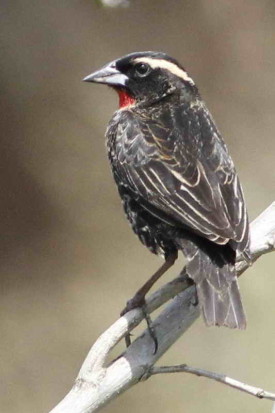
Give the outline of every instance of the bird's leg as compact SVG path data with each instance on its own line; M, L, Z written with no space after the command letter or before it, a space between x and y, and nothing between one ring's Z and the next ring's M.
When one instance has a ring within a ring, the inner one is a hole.
M151 336L154 341L155 345L155 354L157 350L157 340L152 326L152 322L150 317L146 309L145 296L152 287L156 282L175 262L178 256L177 250L176 252L170 254L166 259L164 263L149 279L136 293L133 298L128 301L126 307L122 311L120 315L122 316L133 309L138 307L142 308L148 327ZM126 345L129 346L130 344L130 337L129 333L126 337Z
M176 260L178 256L177 252L170 254L166 259L164 263L149 279L136 293L133 297L133 298L128 301L126 307L122 310L121 315L122 316L131 310L138 307L142 307L145 303L145 296L152 287L161 276L173 265Z

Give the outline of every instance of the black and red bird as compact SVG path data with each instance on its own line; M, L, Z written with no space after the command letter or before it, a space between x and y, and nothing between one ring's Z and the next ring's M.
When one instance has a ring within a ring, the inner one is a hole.
M133 53L114 61L88 76L83 80L109 85L119 93L120 106L111 119L106 134L109 160L128 220L141 241L152 252L165 258L165 263L157 273L139 291L137 296L132 300L130 308L139 304L154 281L174 263L179 249L187 258L187 274L195 282L200 305L207 325L223 325L233 328L245 328L246 321L238 286L235 266L236 254L242 254L245 259L249 261L249 226L246 208L240 183L232 160L211 115L202 99L194 82L182 66L174 59L161 52L141 52Z

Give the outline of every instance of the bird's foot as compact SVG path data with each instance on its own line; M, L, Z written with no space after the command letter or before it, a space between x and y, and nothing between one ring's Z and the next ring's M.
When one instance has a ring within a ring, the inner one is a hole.
M128 312L136 308L141 308L142 311L148 327L149 333L154 343L154 353L155 355L158 349L158 343L154 327L153 326L152 320L147 310L147 309L144 296L142 296L138 294L136 294L133 298L128 301L125 308L124 308L120 314L120 317L124 315ZM126 346L129 347L131 343L131 339L130 334L129 332L125 337Z
M126 314L128 312L136 308L143 308L141 307L145 306L145 297L138 294L136 294L132 299L128 300L126 305L124 309L121 311L120 316L122 316Z
M153 354L156 354L158 350L158 342L155 330L153 324L152 320L149 313L147 312L147 308L145 304L143 307L142 305L142 310L146 321L149 333L153 341L154 345L154 349Z

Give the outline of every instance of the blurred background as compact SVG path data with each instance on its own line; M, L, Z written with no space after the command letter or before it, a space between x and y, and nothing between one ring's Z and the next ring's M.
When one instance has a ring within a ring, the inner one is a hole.
M124 216L106 157L104 135L107 123L118 104L116 95L108 88L82 83L82 78L111 60L130 52L145 50L161 50L177 58L188 70L198 85L228 145L238 170L244 189L250 216L252 220L275 199L275 176L274 169L275 147L275 0L214 1L210 0L131 0L126 8L104 8L94 0L0 0L1 32L1 104L0 175L0 274L1 278L0 317L0 367L1 371L0 410L4 412L36 413L49 411L69 390L92 343L116 318L126 301L162 262L146 250L132 233ZM271 391L275 391L274 254L263 258L241 277L240 283L248 319L248 329L242 332L206 327L200 319L192 327L161 360L162 364L185 363L223 373ZM133 388L105 408L105 412L184 412L271 412L271 405L213 382L188 375L168 375L154 378ZM183 264L183 259L169 274L175 276Z

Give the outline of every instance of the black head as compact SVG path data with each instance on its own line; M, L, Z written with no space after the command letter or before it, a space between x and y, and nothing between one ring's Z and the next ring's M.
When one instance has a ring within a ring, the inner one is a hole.
M151 103L160 100L169 95L177 93L185 94L187 96L197 95L197 89L193 81L182 66L174 59L162 52L142 52L129 54L108 64L98 71L93 73L85 78L84 81L106 84L120 90L126 91L135 101L145 103Z

